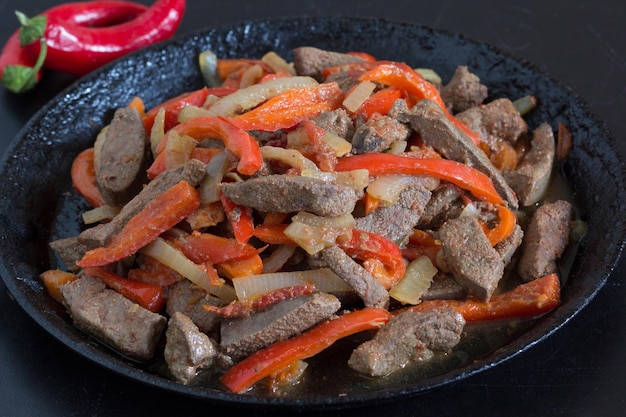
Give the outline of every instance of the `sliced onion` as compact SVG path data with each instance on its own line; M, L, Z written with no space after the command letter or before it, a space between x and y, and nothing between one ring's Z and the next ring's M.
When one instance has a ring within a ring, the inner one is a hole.
M307 158L299 151L295 149L288 149L280 147L268 146L261 147L261 153L264 160L273 160L281 162L300 171L306 170L307 171L317 171L321 172L314 162Z
M345 109L352 113L356 112L367 99L375 89L376 85L371 81L368 80L360 82L354 89L347 94L342 104Z
M285 264L293 255L296 249L296 247L292 245L278 245L271 255L264 259L263 264L263 273L273 273L279 271Z
M292 223L285 229L284 233L311 255L315 254L322 250L335 244L336 241L339 236L345 236L349 238L350 231L354 225L354 219L350 213L335 217L328 217L318 216L305 212L300 212L292 218Z
M274 51L270 51L264 55L261 59L261 61L270 67L274 72L279 73L285 73L290 74L295 76L296 74L294 67L283 58Z
M409 175L391 174L389 175L382 175L378 177L368 185L366 192L371 196L383 201L388 204L394 204L398 200L401 193L407 186L414 182L414 177Z
M187 162L191 159L191 154L193 150L197 145L197 141L188 135L182 135L174 130L172 130L169 135L166 145L163 151L165 156L165 165L166 169L169 169L177 167Z
M185 105L180 111L178 117L178 122L181 123L199 117L206 116L210 115L210 111L204 108L192 105Z
M427 256L421 256L408 263L404 277L388 292L390 296L404 304L420 304L423 293L430 287L433 277L437 274L438 270Z
M157 157L156 150L159 144L163 138L165 134L165 117L166 111L164 107L161 107L158 111L153 123L150 134L150 144L153 156Z
M397 154L401 154L405 152L408 144L408 142L404 140L397 140L392 143L386 153Z
M206 174L201 183L199 189L202 204L209 204L220 200L220 185L230 163L230 154L226 151L222 151L212 157L210 161L207 163Z
M240 88L244 88L255 84L263 77L264 73L263 69L260 65L256 64L251 66L245 70L241 77L240 84Z
M114 217L120 212L120 208L108 205L107 204L86 211L82 213L82 219L85 224L93 224L100 221L112 219Z
M276 289L307 284L311 284L315 286L317 290L324 292L331 293L351 292L353 289L329 268L320 268L320 269L259 274L236 278L233 281L236 294L239 299L253 298Z
M186 257L183 253L169 244L163 238L158 238L140 250L141 253L152 257L174 270L201 288L225 301L229 302L235 300L235 290L229 285L213 285L210 280L205 271L199 266Z
M424 79L434 84L441 84L442 80L440 76L433 69L425 68L416 68L415 71L421 75Z
M340 157L347 155L352 149L352 144L344 138L331 132L327 131L321 139L325 143L332 149L335 156Z
M199 67L203 77L206 83L209 87L217 87L221 85L222 81L218 75L217 67L218 59L215 53L209 50L205 50L199 54Z
M279 94L289 90L315 86L319 84L316 80L311 77L305 76L296 76L292 77L282 77L273 79L259 84L255 84L238 90L228 95L221 98L212 105L209 109L212 115L230 117L242 113Z

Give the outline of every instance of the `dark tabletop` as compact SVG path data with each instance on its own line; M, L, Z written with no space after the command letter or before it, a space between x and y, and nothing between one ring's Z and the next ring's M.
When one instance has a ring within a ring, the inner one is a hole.
M591 110L604 120L615 137L617 151L624 155L626 144L622 139L626 132L626 33L623 24L626 13L626 3L621 0L571 1L526 0L518 3L481 0L466 1L368 0L310 0L304 1L248 0L208 1L190 0L179 34L219 23L258 18L303 15L339 15L372 16L418 23L463 34L494 45L529 61L570 87L589 103ZM626 287L621 281L626 271L626 262L622 262L590 304L551 337L500 365L459 382L402 401L350 411L335 413L396 417L417 415L430 416L622 416L626 411ZM12 300L4 285L0 284L0 417L55 416L193 416L247 414L279 417L288 413L272 410L244 410L193 400L146 386L110 372L75 354L44 331ZM70 77L55 76L45 78L36 95L21 98L0 90L0 151L4 151L11 140L39 107L72 81ZM13 11L17 9L31 15L60 2L49 0L6 0L0 2L0 42L4 42L16 27Z

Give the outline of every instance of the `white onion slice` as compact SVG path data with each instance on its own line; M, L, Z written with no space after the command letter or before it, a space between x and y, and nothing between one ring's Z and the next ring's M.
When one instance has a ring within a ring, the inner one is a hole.
M191 159L191 154L193 150L197 145L197 141L188 135L182 135L173 129L169 135L166 145L163 151L165 158L165 165L166 169L169 169L177 167L187 162Z
M258 274L233 279L233 283L238 300L239 299L253 298L276 289L307 284L311 284L315 286L317 290L329 293L335 293L350 292L354 290L329 268L319 268L321 269Z
M296 74L293 64L288 63L288 62L274 51L270 51L261 57L261 61L270 67L274 72L279 73L287 73L295 76Z
M414 305L421 303L421 297L426 290L430 287L433 278L438 271L429 258L425 256L421 256L408 263L404 277L388 292L390 296L404 304L410 304Z
M375 90L376 86L372 81L367 80L361 82L351 91L347 95L344 100L342 104L345 109L352 113L356 112L361 106L369 97L374 90Z
M292 77L282 77L273 79L259 84L255 84L238 90L217 100L209 109L212 115L230 117L248 110L277 95L289 90L315 86L319 84L316 80L311 77L305 76L296 76Z
M156 150L159 144L163 138L165 134L165 117L166 111L164 107L161 107L158 111L153 122L150 134L150 144L152 153L155 158L157 155Z
M278 247L274 250L270 256L263 260L263 273L273 273L279 271L291 257L295 253L296 247L292 245L278 245Z
M226 150L213 156L206 166L206 174L199 187L200 196L202 204L209 204L220 200L220 185L229 165L230 159L230 155Z
M394 204L399 198L401 192L414 181L414 177L408 175L392 174L387 175L382 175L378 177L368 185L366 192L371 196L383 201L388 204Z
M263 159L279 161L300 171L321 172L314 162L307 158L299 151L295 149L288 149L280 147L268 146L261 147L261 152Z
M120 212L120 208L108 205L107 204L86 211L82 213L82 217L84 224L92 224L104 220L112 219L116 215Z
M159 237L155 240L140 250L140 252L156 259L165 265L174 270L201 288L225 301L229 302L235 300L235 292L232 286L226 284L220 285L213 285L210 281L205 271L200 267L189 259L180 251L169 244L163 239Z

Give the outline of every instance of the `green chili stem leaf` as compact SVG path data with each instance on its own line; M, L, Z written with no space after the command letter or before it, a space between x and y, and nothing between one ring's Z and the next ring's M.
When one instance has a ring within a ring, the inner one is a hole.
M21 25L20 34L20 42L22 46L24 46L43 38L47 22L47 17L43 15L36 16L32 18L28 18L25 14L17 10L15 13Z

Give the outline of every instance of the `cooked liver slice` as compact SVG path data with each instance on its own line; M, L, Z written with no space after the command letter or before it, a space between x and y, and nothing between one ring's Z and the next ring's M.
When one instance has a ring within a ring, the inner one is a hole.
M103 198L109 205L120 206L129 201L140 189L147 178L145 170L149 159L149 143L143 122L138 112L132 108L119 108L116 112L105 134L105 139L100 150L96 173L96 184Z
M569 242L570 224L573 214L573 205L563 199L555 202L542 205L536 211L527 229L518 266L518 272L525 281L530 281L558 271L557 262Z
M280 302L244 318L228 319L221 322L221 338L220 345L228 355L237 361L277 341L284 340L302 332L316 324L332 316L342 306L335 296L324 293L315 293L308 295L295 297Z
M481 104L488 97L488 90L486 86L480 83L479 77L468 71L468 66L457 66L452 78L448 83L441 88L441 96L449 110L453 113L457 113Z
M138 360L148 360L152 358L157 344L166 325L166 318L160 314L154 313L132 302L113 290L107 289L104 283L88 275L82 275L80 278L62 286L61 291L64 304L74 323L78 328L108 344L125 356Z
M186 279L170 286L166 306L166 311L169 316L173 316L178 312L182 313L191 319L198 327L202 332L210 332L221 320L221 316L205 310L203 305L221 306L225 303L217 297L213 296L198 286Z
M348 362L349 366L359 372L373 376L383 376L391 374L412 360L419 359L427 359L432 356L433 351L449 351L459 342L465 323L465 319L453 309L441 309L437 308L423 312L406 311L398 314L377 332L374 338L362 344L354 350Z
M282 175L275 174L262 177L252 178L242 182L234 183L224 183L221 190L229 199L238 204L256 209L263 212L286 213L301 211L307 211L322 216L336 216L352 212L360 195L352 187L344 186L332 182L309 177L288 174Z
M298 47L293 50L294 60L294 68L297 74L311 76L321 81L321 69L351 63L364 61L362 58L352 55L332 51L328 51L313 47L307 46Z
M446 221L439 230L439 238L441 242L443 254L450 272L454 275L455 279L468 290L469 294L483 301L488 301L495 290L504 272L504 264L500 255L491 245L484 233L477 219L473 217L460 217Z
M552 129L547 123L542 123L533 133L530 150L515 170L504 174L507 181L517 194L522 206L530 206L536 203L540 200L544 193L550 180L555 157L555 149L556 145Z

